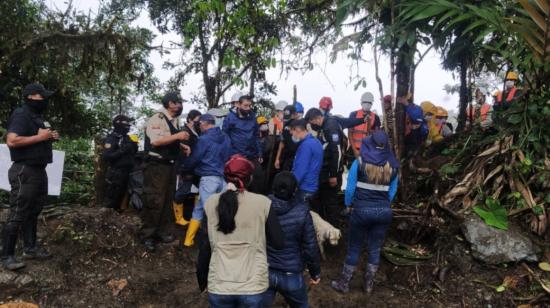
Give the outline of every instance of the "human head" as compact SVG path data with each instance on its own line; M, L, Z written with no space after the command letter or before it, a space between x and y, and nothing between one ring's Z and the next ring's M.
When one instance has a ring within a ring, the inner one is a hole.
M363 162L377 166L383 166L389 162L392 168L399 168L399 163L393 154L390 147L388 135L382 130L377 130L367 137L363 139L361 145L360 150L360 154Z
M297 181L295 177L292 172L286 171L279 172L274 178L273 181L272 189L274 196L278 198L286 201L291 200L295 193L297 188Z
M245 95L240 97L237 104L237 108L240 115L244 116L248 116L252 112L252 108L253 102L252 97L247 95Z
M162 99L162 104L165 109L174 117L177 117L181 115L183 108L182 103L183 105L183 100L180 95L179 92L167 92Z
M234 93L231 98L231 103L236 107L239 102L239 100L244 94L242 92L238 91Z
M128 117L124 115L118 115L113 118L112 124L113 122L114 131L121 134L126 134L129 132L131 125L134 120L133 118Z
M199 119L201 133L202 131L203 133L212 128L215 127L216 121L215 122L215 117L210 114L206 113L208 114L201 115Z
M411 107L407 108L406 112L408 117L411 121L414 130L420 127L424 120L423 113L421 108L417 106L412 106L412 109Z
M267 133L269 129L269 121L264 116L260 116L258 117L257 118L257 123L259 126L260 133Z
M295 102L294 105L296 111L295 118L296 119L300 119L302 118L304 113L304 109L303 105L299 102Z
M216 125L217 127L221 127L223 123L223 120L227 115L229 111L224 109L216 108L212 108L207 111L207 113L212 115L215 117L216 121Z
M316 108L312 108L310 109L309 109L305 116L305 120L309 123L314 130L319 131L322 127L324 120L324 116L322 112L318 109Z
M190 113L187 114L186 121L188 123L194 123L199 121L201 115L202 115L200 111L194 109L188 112Z
M383 108L386 110L391 108L392 100L392 99L391 95L387 95L385 96L384 96L383 100L383 104L384 104Z
M27 105L33 110L38 113L42 113L47 109L48 98L55 92L47 90L41 84L35 83L26 85L22 92L22 96Z
M284 114L284 110L288 105L288 103L286 101L282 100L275 104L275 115L279 120L283 120Z
M300 119L296 120L292 120L289 124L290 131L292 135L292 138L294 142L299 142L304 139L305 139L308 134L307 125L307 121L304 119Z
M518 79L518 74L515 72L511 71L507 73L505 80L505 85L506 89L510 89L514 87Z
M330 111L333 107L332 99L329 97L322 97L319 102L319 111L320 109L322 113L325 114L329 113Z
M437 109L435 105L432 102L428 101L423 101L420 106L423 111L425 121L429 122L430 121L432 120L433 116L435 116Z
M283 118L285 121L289 121L294 119L296 116L296 109L294 106L290 105L289 105L285 107L283 111Z
M372 107L374 101L374 97L372 93L370 92L365 92L361 97L361 106L363 111L366 112L370 111Z
M448 112L443 107L439 107L439 106L435 108L437 108L436 115L436 120L437 124L445 124L448 117Z

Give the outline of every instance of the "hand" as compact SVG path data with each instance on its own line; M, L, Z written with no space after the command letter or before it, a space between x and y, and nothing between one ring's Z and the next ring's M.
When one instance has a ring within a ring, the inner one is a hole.
M336 187L338 183L337 177L332 177L330 178L329 179L329 185L332 187Z
M52 139L52 133L51 129L45 129L39 128L37 135L41 141L45 141L50 139L51 137Z
M257 159L260 164L262 164L263 163L263 159L264 158L260 157Z
M51 139L55 140L53 141L57 141L61 138L60 137L58 132L54 130L54 131L51 132Z
M192 155L191 154L191 149L188 145L182 144L180 144L180 146L182 149L182 150L186 156Z
M180 132L176 134L175 133L176 138L181 141L188 140L189 136L188 132L182 131Z
M311 278L313 279L310 279L310 285L318 285L320 283L321 279L320 277L316 279Z
M277 161L276 159L274 165L275 169L280 169L280 162L277 158Z

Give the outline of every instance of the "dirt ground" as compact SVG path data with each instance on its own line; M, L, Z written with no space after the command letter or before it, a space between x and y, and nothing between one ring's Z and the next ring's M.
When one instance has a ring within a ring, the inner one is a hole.
M161 246L155 254L146 253L136 238L140 220L133 213L119 214L108 209L77 208L67 215L42 220L39 227L40 235L54 255L53 259L41 263L32 260L18 275L30 279L9 283L0 284L0 303L19 300L38 304L43 307L207 307L206 294L199 293L195 277L194 265L197 253L196 249L182 249L177 242ZM434 258L418 266L396 266L383 259L373 294L367 297L362 291L362 265L353 279L350 293L346 295L337 294L330 287L330 280L337 277L345 255L346 239L342 239L338 247L326 247L327 258L322 265L322 280L320 285L309 288L310 307L513 307L530 302L535 306L545 307L549 300L521 266L515 265L497 267L484 265L472 259L467 246L458 235L449 235L442 248L430 247L428 243L425 248L433 251ZM514 285L500 294L494 289L507 277L514 277ZM342 218L337 224L346 234L345 222ZM390 237L399 237L402 230L395 229ZM286 307L279 296L275 307ZM0 269L0 277L7 274Z

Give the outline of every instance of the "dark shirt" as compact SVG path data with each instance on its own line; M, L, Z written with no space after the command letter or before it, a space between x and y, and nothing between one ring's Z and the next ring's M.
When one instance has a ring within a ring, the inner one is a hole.
M135 155L138 149L137 143L133 142L128 135L124 134L120 134L116 132L112 132L105 138L105 149L102 155L103 160L109 164L113 168L122 169L126 169L130 170L133 168Z

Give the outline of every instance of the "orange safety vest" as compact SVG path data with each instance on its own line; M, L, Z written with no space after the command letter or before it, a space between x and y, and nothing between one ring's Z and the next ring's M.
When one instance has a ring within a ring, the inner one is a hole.
M282 132L283 128L283 122L276 116L272 118L272 120L274 124L276 130L277 131L273 133L276 135L278 135Z
M491 105L486 103L485 103L481 106L480 111L480 115L481 121L485 121L486 120L491 107ZM468 120L473 119L475 116L475 111L473 115L472 114L472 109L470 106L467 110L467 116Z
M372 110L370 113L369 123L364 123L360 125L356 126L351 129L351 141L355 149L359 150L361 145L362 139L368 136L370 132L374 126L376 115ZM365 113L362 109L357 111L356 118L361 119L365 118Z
M506 102L511 102L515 96L517 89L516 87L513 87L508 94L506 98ZM502 93L499 93L497 96L497 102L498 104L502 104Z

